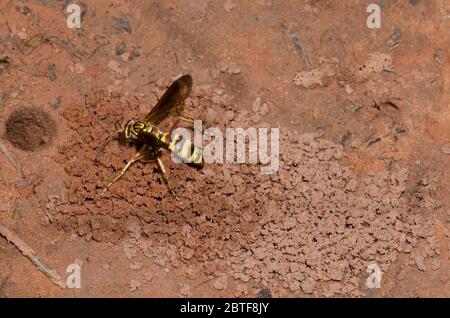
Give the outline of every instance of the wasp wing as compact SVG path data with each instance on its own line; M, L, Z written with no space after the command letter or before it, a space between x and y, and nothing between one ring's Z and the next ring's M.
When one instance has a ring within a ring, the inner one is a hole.
M145 118L145 122L152 123L150 124L156 125L160 122L172 112L176 110L179 115L182 102L190 95L192 88L192 77L189 75L183 75L172 83L158 102L148 114Z

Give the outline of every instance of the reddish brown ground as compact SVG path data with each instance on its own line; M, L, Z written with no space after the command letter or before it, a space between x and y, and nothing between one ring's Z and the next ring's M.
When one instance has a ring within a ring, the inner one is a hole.
M66 28L65 1L39 0L31 1L0 1L1 55L9 55L11 62L0 64L0 124L3 128L1 142L24 170L24 178L0 152L0 221L14 231L65 278L67 265L76 262L82 266L82 288L78 290L59 290L9 243L0 237L0 296L93 296L253 296L270 293L274 296L304 297L309 296L449 296L449 191L450 181L449 40L450 8L444 1L382 2L382 29L370 30L365 26L367 1L349 1L344 5L334 1L141 1L137 2L107 1L84 2L84 17L80 31ZM138 164L103 198L98 192L134 152L111 142L98 164L93 160L97 146L114 128L114 122L146 114L170 80L182 73L193 74L195 91L186 103L187 114L203 119L205 126L281 127L281 161L279 173L270 177L259 174L259 165L207 165L201 172L175 164L165 157L181 201L173 202L153 164ZM366 266L374 261L385 271L381 289L370 290L365 287ZM309 68L294 43L294 32L310 62ZM398 43L391 38L396 28L402 30ZM8 122L11 114L23 111L23 116ZM36 107L50 116L35 114Z

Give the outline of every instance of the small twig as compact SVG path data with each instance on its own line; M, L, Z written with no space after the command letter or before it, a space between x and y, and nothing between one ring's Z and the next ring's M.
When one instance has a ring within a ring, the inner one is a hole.
M369 140L365 143L366 148L367 148L376 143L381 141L381 138L380 137L377 137L373 138Z
M89 58L91 58L96 54L99 49L109 44L110 43L109 41L104 43L103 43L99 45L89 54Z
M21 166L15 159L11 152L7 149L5 145L3 145L0 141L0 149L5 155L21 176L23 179L25 176L25 174L22 167Z
M10 25L6 15L3 9L0 10L4 18L9 32L9 36L11 37L13 44L13 45L23 56L23 50L21 46L16 39L16 38ZM19 56L17 56L18 60L23 64L25 64L25 63L21 57Z
M389 99L384 102L384 104L388 105L398 110L400 109L398 105L392 100L395 99L400 99L398 98L392 98L394 99Z
M445 206L442 204L440 204L436 206L432 209L433 212Z
M2 291L2 290L9 281L10 277L10 276L9 274L6 278L1 281L0 282L0 295Z
M383 105L390 106L398 110L400 110L400 108L394 100L401 100L400 98L394 97L395 98L391 98L378 102L377 100L373 99L373 107L380 111L381 111L381 106Z
M363 145L367 148L376 143L381 141L383 139L379 137L374 137L375 135L375 133L373 133L369 136L368 136L362 144Z
M311 67L311 64L306 54L300 41L297 36L296 32L292 29L289 27L288 26L288 31L291 37L294 42L295 46L300 52L305 64L309 67Z
M13 232L0 223L0 235L4 237L11 243L26 257L42 272L55 284L63 289L67 287L65 283L55 270L52 269L41 260L36 254L34 250L29 246Z
M7 29L8 27L9 34L12 39L14 43L13 43L18 50L23 54L22 48L16 40L15 36L7 18L5 12L4 14L3 8L1 11L6 23Z
M388 73L391 73L395 75L399 75L400 74L396 71L388 67L384 67L383 70L384 71Z

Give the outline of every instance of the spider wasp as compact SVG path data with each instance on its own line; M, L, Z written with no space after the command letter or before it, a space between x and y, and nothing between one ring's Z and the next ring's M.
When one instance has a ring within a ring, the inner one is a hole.
M97 159L107 144L118 135L118 139L130 145L134 145L137 149L136 153L126 164L121 171L104 189L102 195L117 181L123 176L131 165L137 161L146 162L156 162L164 180L171 194L177 199L176 193L173 189L172 184L162 160L163 149L175 154L179 158L198 169L202 169L204 162L202 149L196 146L188 139L183 139L179 134L173 134L173 131L181 121L194 125L194 120L183 116L180 113L181 105L190 94L192 89L192 77L189 75L183 75L172 83L165 92L161 98L143 120L138 120L132 119L125 123L122 127L107 138L100 146L97 152ZM168 132L164 132L157 127L162 121L176 111L177 118L170 128Z

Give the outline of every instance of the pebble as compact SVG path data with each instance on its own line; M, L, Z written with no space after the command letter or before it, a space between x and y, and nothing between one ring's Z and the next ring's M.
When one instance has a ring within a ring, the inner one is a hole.
M129 269L136 271L141 269L142 267L142 263L138 262L133 262L135 263L131 263L129 267L131 268Z
M133 280L130 283L129 290L133 292L139 290L141 287L141 283L139 281Z
M227 288L228 284L228 277L225 275L223 275L219 277L213 282L213 287L218 290L223 290Z
M226 0L224 6L224 7L227 12L229 12L237 6L237 4L233 2L235 1L230 0Z

